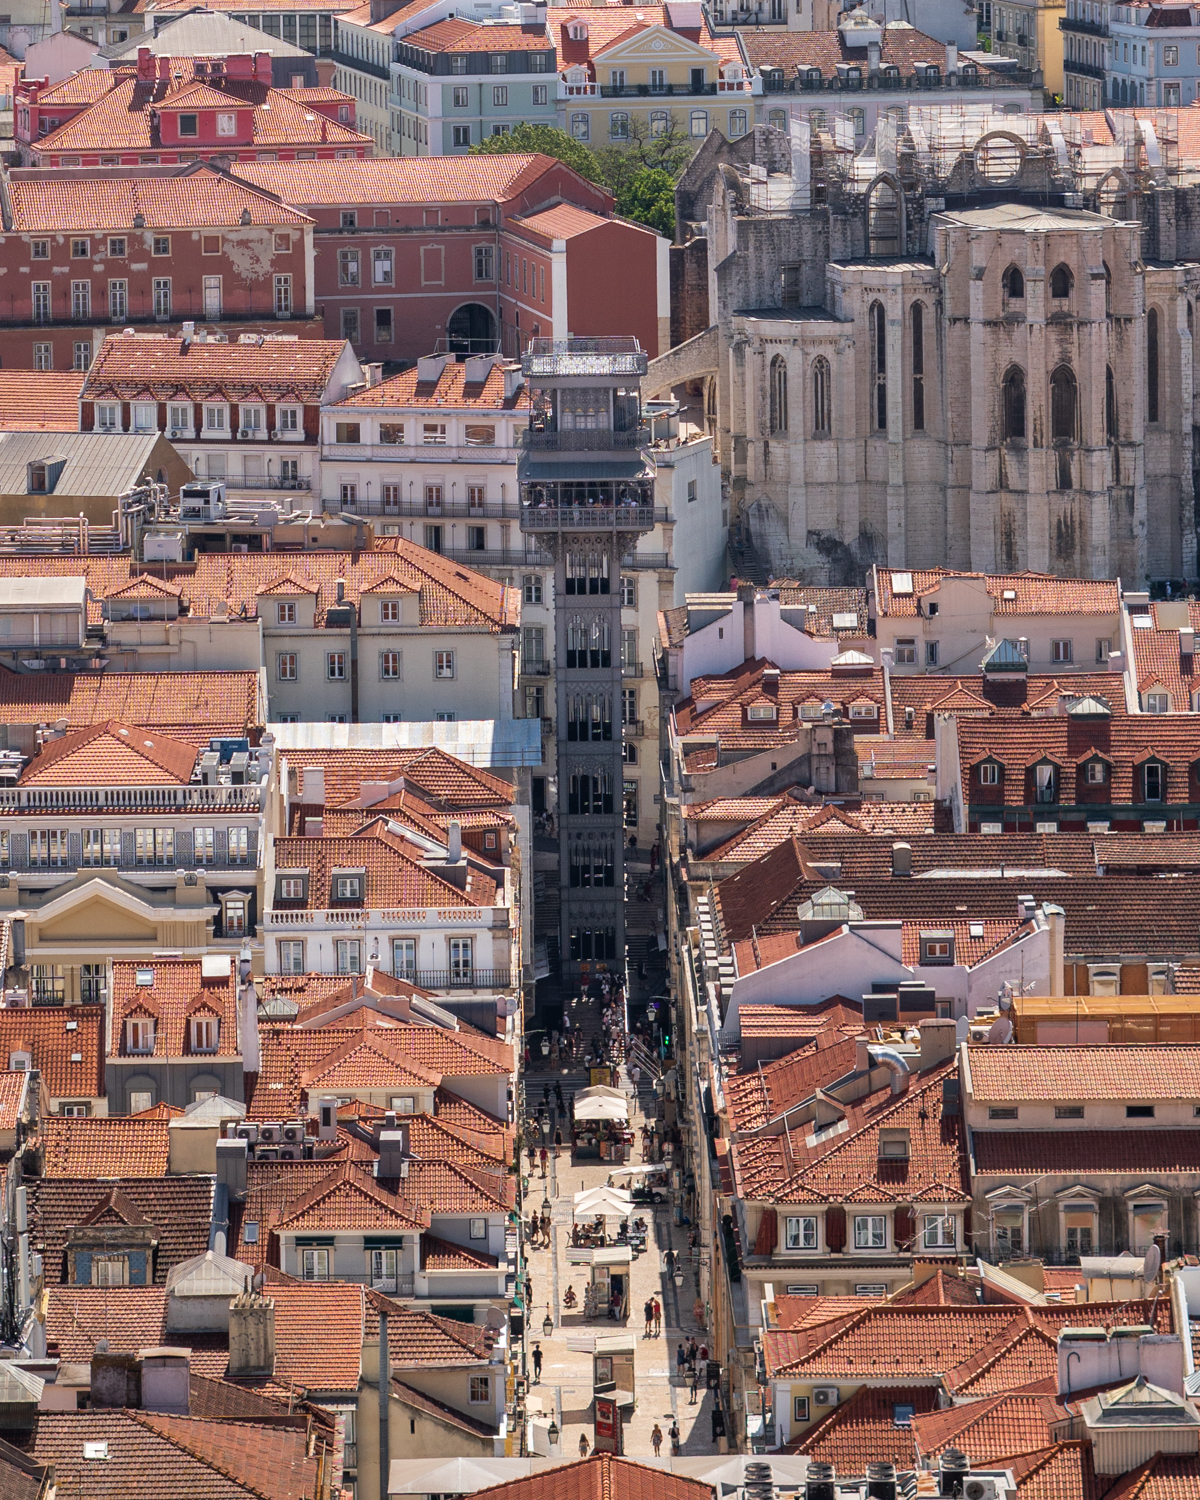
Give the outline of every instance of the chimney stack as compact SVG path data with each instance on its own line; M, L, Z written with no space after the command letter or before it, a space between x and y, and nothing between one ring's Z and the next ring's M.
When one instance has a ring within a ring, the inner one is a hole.
M449 864L456 864L462 859L462 848L461 823L457 820L450 820L447 826L447 860Z
M228 1374L232 1377L274 1374L275 1358L275 1302L253 1291L247 1290L230 1301Z

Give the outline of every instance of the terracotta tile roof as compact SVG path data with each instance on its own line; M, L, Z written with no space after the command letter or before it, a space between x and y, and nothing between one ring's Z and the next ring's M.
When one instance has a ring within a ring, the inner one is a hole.
M1148 871L1154 870L1171 871L1200 869L1200 833L1172 833L1160 835L1117 832L1093 838L1094 857L1097 868Z
M817 1088L825 1088L854 1071L857 1045L853 1038L840 1038L834 1033L825 1032L818 1035L815 1046L803 1048L781 1059L726 1081L725 1092L731 1127L737 1132L761 1128L812 1095Z
M604 224L606 220L597 214L570 204L562 203L528 216L515 219L511 221L519 230L532 233L549 243L555 240L565 240L581 236Z
M53 1493L53 1470L51 1466L37 1464L18 1449L3 1442L0 1446L0 1486L7 1500L46 1500L47 1495Z
M830 700L858 733L877 733L879 725L885 723L886 688L880 668L813 671L778 670L777 685L763 675L772 665L761 657L725 674L697 678L692 681L690 695L674 708L679 736L718 735L722 751L764 749L796 741L804 707L817 708ZM852 705L875 707L875 717L852 718ZM749 718L752 709L775 708L772 718Z
M195 1017L212 1017L218 1021L218 1044L215 1055L236 1057L241 1051L234 966L221 978L203 978L199 959L156 959L140 964L123 960L114 961L111 1006L115 1051L127 1056L124 1019L142 1012L156 1019L153 1056L178 1058L193 1054L190 1021ZM138 984L138 975L150 970L154 980L149 986Z
M118 1179L128 1177L159 1178L167 1175L169 1160L169 1121L116 1116L94 1117L67 1117L53 1115L43 1117L39 1131L45 1147L45 1175L49 1177Z
M368 158L369 165L339 161L276 163L237 163L233 169L237 176L270 192L283 201L304 207L337 206L347 203L405 204L436 203L494 203L512 200L555 165L548 156L515 154L436 158Z
M863 1031L862 1005L839 997L833 997L813 1006L747 1005L740 1006L738 1014L740 1032L743 1038L780 1037L797 1038L817 1036L824 1032L839 1032L856 1036Z
M807 843L810 838L831 839L858 833L906 838L934 832L938 816L935 804L864 803L859 808L813 807L787 797L776 800L782 805L766 810L759 820L735 835L724 844L699 857L715 862L754 861L793 835ZM837 851L821 849L822 856L827 857Z
M373 148L372 138L320 115L320 124L305 107L278 91L258 83L229 80L220 91L186 81L181 89L165 92L160 80L149 81L109 74L116 79L110 91L55 130L33 143L32 152L38 161L48 161L65 153L162 150L162 143L151 111L187 107L193 100L202 107L251 108L253 113L252 136L243 146L260 149L276 146L307 147Z
M267 894L271 905L297 909L475 908L490 908L497 899L497 881L468 864L465 890L459 889L420 863L418 849L378 823L365 832L350 838L326 838L282 837L275 840L276 875L286 876L290 869L308 870L307 900L282 902L274 893ZM361 900L339 900L336 895L335 872L356 869L365 871Z
M229 1475L257 1494L270 1495L273 1500L306 1500L317 1492L320 1483L319 1456L307 1454L307 1433L243 1421L225 1422L146 1412L137 1414L142 1424L166 1439L174 1448L185 1450L218 1471Z
M455 1428L478 1439L494 1438L499 1435L495 1427L476 1420L408 1385L394 1376L390 1385L393 1396L401 1405L420 1412L440 1425Z
M53 431L74 432L79 430L79 401L84 375L78 372L46 372L0 370L0 431Z
M840 639L866 638L868 631L868 595L866 589L849 587L820 587L804 585L788 580L772 580L772 590L778 589L780 604L786 607L805 606L808 611L807 633L825 636L835 635ZM854 625L834 625L834 615L854 617Z
M261 725L257 672L69 673L17 675L0 668L0 711L10 723L52 722L65 717L69 731L112 719L176 737L206 748L210 736L243 735ZM43 568L48 559L0 558L0 577L70 575L70 567Z
M441 1075L414 1064L401 1050L390 1045L388 1033L381 1030L365 1029L356 1036L351 1036L309 1068L300 1073L300 1084L307 1092L341 1092L354 1089L431 1089L436 1087Z
M593 75L595 62L617 42L632 37L653 27L663 27L729 61L740 60L735 38L713 34L709 27L706 14L701 13L699 26L672 23L669 5L644 5L636 10L636 23L632 21L627 9L602 9L586 8L580 13L567 8L560 13L557 9L547 16L548 25L555 41L560 72L574 64L590 65ZM573 38L569 32L570 23L581 15L587 21L587 36L582 39Z
M360 1371L363 1330L363 1287L343 1282L300 1282L278 1276L268 1279L266 1292L275 1302L276 1358L273 1378L237 1382L287 1396L289 1385L322 1392L354 1392ZM192 1372L220 1379L228 1376L228 1335L170 1331L166 1326L167 1298L165 1288L122 1288L119 1297L103 1287L49 1287L47 1293L46 1337L65 1361L87 1363L99 1337L107 1337L114 1352L159 1346L185 1347L192 1350ZM321 1330L321 1338L313 1338L314 1327Z
M149 1500L166 1489L179 1500L252 1500L270 1496L299 1496L296 1480L306 1484L316 1478L317 1459L304 1460L304 1434L274 1434L263 1445L263 1463L283 1457L282 1438L298 1467L290 1483L275 1484L242 1449L256 1434L239 1435L229 1424L160 1417L141 1412L113 1410L40 1413L27 1452L39 1462L53 1464L60 1492L88 1493L102 1500ZM86 1442L103 1442L107 1456L103 1463L88 1462L84 1457ZM265 1488L240 1477L239 1470L266 1481ZM222 1450L229 1443L228 1459Z
M489 1500L710 1500L711 1488L708 1484L661 1471L627 1459L607 1454L594 1454L590 1459L563 1465L547 1471L477 1492Z
M770 29L742 27L739 31L748 59L757 71L782 70L787 77L794 77L799 69L819 68L825 78L835 77L839 63L859 64L865 71L868 65L868 48L845 45L840 28L802 33L782 32ZM883 32L880 53L881 66L897 66L902 77L912 77L918 63L934 63L943 71L947 62L944 44L908 26L888 25ZM1005 83L1004 75L982 66L978 69L990 86L998 80Z
M491 1331L483 1325L468 1324L415 1309L369 1289L366 1293L364 1339L379 1338L379 1312L384 1309L388 1316L388 1346L394 1363L402 1367L477 1365L490 1360L492 1342Z
M254 1266L256 1271L262 1270L271 1258L278 1260L278 1243L272 1239L272 1230L285 1206L328 1178L337 1165L336 1161L314 1159L301 1161L262 1162L250 1159L247 1164L247 1194L244 1203L231 1205L229 1252L231 1256ZM246 1225L256 1225L252 1239L246 1240Z
M302 770L310 766L324 771L326 805L333 807L358 801L364 781L393 782L401 778L448 812L460 808L507 808L515 801L515 786L487 771L472 766L436 748L413 750L326 749L284 752L291 765Z
M999 1175L1061 1171L1119 1173L1195 1172L1200 1169L1200 1132L1186 1130L1006 1131L973 1131L977 1173Z
M420 624L427 627L481 630L490 633L515 630L520 616L519 592L397 536L370 553L311 553L294 555L285 566L275 554L199 554L189 580L193 614L210 614L215 605L226 605L231 613L239 612L244 604L248 619L257 615L257 597L282 578L295 577L319 587L316 623L323 626L327 609L336 602L337 581L344 580L346 599L357 606L362 591L392 572L421 595Z
M942 1115L941 1096L943 1079L955 1071L952 1063L914 1076L905 1095L894 1096L886 1086L845 1107L845 1130L815 1132L811 1122L793 1126L783 1135L762 1136L737 1142L730 1150L742 1196L775 1202L932 1203L964 1203L970 1198L961 1117ZM879 1160L879 1132L884 1129L908 1129L909 1154L906 1160Z
M7 1067L14 1052L28 1052L52 1099L77 1099L100 1098L104 1097L104 1007L88 1005L65 1009L42 1007L0 1007L0 1063Z
M177 176L74 178L57 171L40 179L16 177L8 183L14 230L21 233L126 230L140 213L148 230L161 230L240 226L244 212L250 215L250 224L303 226L312 222L307 215L238 180L202 165ZM110 79L112 75L89 69L89 75Z
M441 1214L478 1215L511 1210L515 1203L515 1180L506 1173L463 1166L446 1161L414 1161L410 1162L408 1177L403 1180L404 1191L409 1198Z
M282 1208L274 1227L276 1231L298 1232L308 1230L353 1230L373 1228L410 1229L428 1228L429 1214L412 1201L377 1186L354 1165L343 1164Z
M199 343L184 344L178 337L144 334L133 337L111 336L104 339L83 387L83 399L141 399L198 401L216 396L234 402L250 398L272 402L286 399L316 405L324 399L337 364L348 346L341 340L264 338L261 342Z
M989 1361L1011 1346L1026 1331L1036 1329L1053 1341L1058 1330L1079 1320L1075 1305L1014 1308L1010 1306L907 1307L884 1304L869 1306L850 1318L793 1332L765 1329L763 1343L769 1377L874 1379L937 1385L950 1370L980 1379L978 1369L966 1369L986 1348ZM1171 1309L1145 1300L1089 1304L1088 1324L1107 1328L1145 1320L1161 1332L1171 1332ZM1016 1378L1015 1364L1009 1385L994 1392L973 1389L972 1396L998 1394L1030 1383Z
M6 1070L0 1070L0 1129L7 1131L16 1130L28 1080L28 1073L23 1070Z
M84 69L38 93L38 105L50 105L91 103L109 92L113 86L113 75L105 69Z
M982 580L992 600L993 613L1008 616L1086 614L1118 615L1120 610L1120 585L1116 580L1065 578L1032 572L1002 575L957 572L944 569L896 570L880 567L875 570L878 588L876 607L879 616L916 617L918 600L937 593L941 582L958 578ZM897 595L893 590L893 579L901 570L911 577L911 593ZM944 47L933 42L941 57L932 59L944 66ZM1005 599L1005 593L1012 593L1015 598Z
M939 921L938 930L954 933L954 959L956 964L974 965L1030 935L1037 929L1032 922L991 918L979 920L955 917ZM929 929L929 922L904 922L902 930L902 962L916 967L921 961L921 935Z
M727 943L734 943L750 937L755 929L765 924L773 913L788 900L799 880L808 878L803 848L793 835L756 861L722 880L715 888L723 935ZM794 907L791 912L794 927L795 914Z
M775 1311L774 1327L782 1331L793 1331L825 1324L839 1323L860 1313L866 1306L875 1305L885 1300L881 1297L847 1296L813 1296L785 1295L776 1297L773 1304Z
M1200 1097L1200 1046L1183 1044L1167 1046L1091 1046L1049 1047L1015 1046L995 1050L981 1046L969 1048L970 1093L975 1099L998 1103L1031 1100L1188 1100Z
M939 1265L930 1276L907 1289L899 1291L890 1298L891 1305L908 1306L948 1306L952 1305L973 1306L979 1304L976 1292L963 1276L951 1272Z
M87 1222L94 1224L140 1222L153 1228L158 1243L153 1266L153 1285L165 1285L168 1272L179 1263L207 1251L213 1194L213 1179L207 1175L152 1178L131 1178L112 1183L50 1177L29 1180L31 1242L43 1255L47 1284L68 1281L70 1272L65 1252L68 1235L72 1227Z
M1129 635L1132 641L1132 667L1138 692L1143 695L1153 687L1165 688L1170 694L1172 711L1187 712L1192 708L1192 696L1200 686L1196 673L1194 652L1182 655L1178 626L1168 627L1159 623L1159 605L1151 603L1148 616L1152 623L1151 628L1130 627ZM1178 601L1171 607L1177 612L1186 609L1188 623L1194 631L1200 627L1200 601ZM1133 620L1146 618L1146 614L1131 612Z
M463 18L452 17L404 35L403 45L431 53L464 51L508 52L524 50L551 50L554 45L553 39L542 26L482 25Z
M471 1168L493 1170L512 1161L511 1133L491 1128L487 1130L471 1129L465 1125L465 1113L456 1124L451 1113L439 1107L439 1117L423 1113L408 1117L410 1148L415 1156L430 1160L440 1160Z
M26 765L19 778L19 785L75 787L114 786L187 786L197 760L196 747L116 720L108 720L48 742Z
M1102 1492L1111 1500L1114 1491L1105 1489L1106 1481L1099 1480L1094 1471L1092 1446L1088 1440L1063 1442L1038 1452L1001 1456L995 1466L1011 1469L1016 1483L1019 1500L1099 1500Z
M1026 1326L1014 1320L1013 1324L1000 1331L975 1351L966 1353L961 1362L944 1373L945 1387L954 1395L980 1398L1047 1381L1057 1383L1058 1365L1056 1330L1033 1323Z
M781 795L777 796L724 797L685 805L682 809L682 816L686 819L720 821L726 819L749 823L785 806L788 799Z
M1071 1414L1052 1396L1023 1392L1011 1392L941 1410L931 1408L913 1420L913 1439L920 1459L934 1456L951 1447L966 1453L976 1467L990 1466L998 1454L1030 1452L1047 1447L1070 1430Z
M1172 1455L1158 1454L1146 1463L1121 1476L1106 1493L1105 1500L1193 1500L1200 1491L1200 1457L1193 1455Z
M812 1427L795 1446L797 1451L819 1462L832 1463L837 1474L865 1474L870 1463L891 1462L899 1469L915 1468L913 1429L906 1420L903 1425L896 1422L896 1407L910 1406L920 1415L936 1410L937 1390L929 1386L875 1388L863 1386L847 1401L833 1409Z
M466 363L451 360L446 363L434 382L419 380L417 366L345 397L337 406L399 411L414 408L424 409L439 408L475 410L481 409L514 411L529 409L529 396L523 384L514 396L505 396L505 361L497 360L491 366L483 383L466 383Z

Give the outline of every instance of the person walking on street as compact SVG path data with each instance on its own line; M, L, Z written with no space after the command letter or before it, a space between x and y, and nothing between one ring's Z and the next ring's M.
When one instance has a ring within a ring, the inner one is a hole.
M550 1219L548 1214L542 1213L540 1223L541 1242L544 1247L548 1247L550 1243Z
M535 1382L540 1384L543 1359L543 1353L539 1344L535 1344L532 1353L532 1358Z
M661 1336L662 1330L662 1313L661 1304L656 1296L653 1300L653 1323L654 1321L653 1333L655 1337Z
M688 1350L688 1360L689 1368L694 1369L697 1356L697 1345L694 1337L689 1339Z
M541 1177L546 1180L548 1173L548 1152L546 1146L541 1146L540 1151Z
M654 1454L656 1458L660 1456L663 1435L660 1427L656 1421L651 1435L651 1439L654 1450Z
M680 1452L680 1430L678 1424L677 1418L673 1418L669 1433L671 1444L671 1450L672 1456L679 1456Z
M690 1387L689 1405L694 1405L697 1401L698 1376L694 1367L691 1372Z
M645 1321L644 1336L649 1337L652 1331L653 1317L653 1301L648 1298L644 1305L644 1317Z
M588 1458L589 1445L586 1433L581 1433L579 1440L579 1455L582 1460Z

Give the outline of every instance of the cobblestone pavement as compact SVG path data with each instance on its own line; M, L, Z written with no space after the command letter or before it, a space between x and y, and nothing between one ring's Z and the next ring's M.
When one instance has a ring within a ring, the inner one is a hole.
M564 1146L557 1161L551 1160L548 1179L544 1182L539 1168L530 1174L527 1207L538 1210L545 1195L551 1199L552 1246L528 1252L533 1292L530 1311L529 1350L538 1342L543 1352L541 1383L531 1386L531 1407L555 1416L561 1432L561 1451L565 1457L577 1457L580 1433L586 1434L590 1451L594 1443L591 1355L567 1350L567 1333L628 1331L636 1336L635 1376L636 1406L624 1429L624 1451L631 1457L653 1456L652 1433L656 1422L663 1432L662 1456L670 1456L669 1430L674 1417L679 1421L682 1454L693 1457L717 1452L710 1428L714 1396L701 1387L691 1405L690 1378L676 1376L676 1347L691 1334L702 1344L706 1336L692 1319L696 1288L690 1269L678 1291L666 1273L663 1258L670 1247L687 1252L687 1230L673 1225L670 1206L637 1208L650 1230L645 1251L632 1265L629 1321L624 1326L604 1319L585 1320L581 1311L563 1313L561 1297L572 1285L582 1308L587 1269L567 1264L574 1193L606 1184L611 1165L597 1161L572 1164L569 1146ZM631 1165L641 1163L640 1130L644 1109L653 1117L655 1094L644 1077L632 1120L635 1136ZM643 1307L650 1296L657 1295L663 1310L663 1331L660 1337L645 1337ZM556 1075L540 1072L529 1079L530 1098L540 1097L542 1080ZM548 1303L556 1327L548 1340L542 1331ZM561 1074L564 1090L572 1093L583 1081ZM632 1086L622 1068L622 1084L632 1096Z

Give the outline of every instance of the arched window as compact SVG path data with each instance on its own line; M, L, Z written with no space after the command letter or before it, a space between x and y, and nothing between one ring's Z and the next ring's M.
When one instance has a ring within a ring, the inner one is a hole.
M915 301L911 308L912 370L912 423L914 431L923 431L925 427L924 372L923 304Z
M1013 367L1005 374L1002 392L1002 410L1003 440L1008 441L1024 441L1026 436L1026 386L1024 372L1018 367Z
M1003 287L1005 296L1008 301L1023 300L1025 294L1023 273L1016 265L1009 267L1003 278Z
M788 429L787 367L783 355L776 355L771 362L769 376L770 418L770 433L786 433Z
M1153 423L1159 422L1159 402L1160 380L1159 364L1160 358L1159 348L1160 332L1159 314L1157 309L1151 308L1147 315L1147 421Z
M1070 297L1073 281L1069 268L1064 264L1060 264L1053 269L1050 276L1050 295L1053 300L1065 300Z
M1066 365L1059 365L1051 375L1051 442L1074 444L1077 440L1077 387L1073 371Z
M813 413L813 429L817 435L828 435L831 430L831 373L828 361L823 357L818 357L814 362L812 369Z
M886 322L883 306L876 301L871 307L869 315L871 342L871 367L874 390L873 412L875 429L879 431L887 431Z
M1111 316L1112 310L1112 280L1111 271L1106 262L1103 265L1105 284L1105 306L1106 316Z

